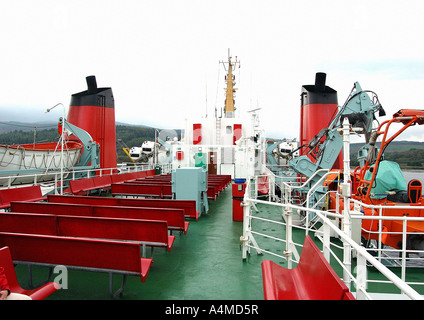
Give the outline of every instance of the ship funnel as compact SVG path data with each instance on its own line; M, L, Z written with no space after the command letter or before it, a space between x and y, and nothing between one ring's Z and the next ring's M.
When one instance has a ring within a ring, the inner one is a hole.
M325 92L325 91L326 73L318 72L317 74L316 72L315 83L315 88L317 92Z
M78 93L72 94L67 120L72 124L88 132L96 143L99 145L99 162L101 168L116 168L117 163L116 144L115 110L113 93L111 87L97 87L96 76L92 75L86 77L87 86L87 90Z
M315 84L302 86L301 99L300 139L300 145L308 145L310 141L316 137L324 129L328 127L338 110L337 91L326 85L326 73L318 72L315 76ZM334 169L343 168L342 158L340 157L333 166ZM308 152L307 148L301 150L301 155L306 155ZM312 156L308 155L312 161L316 161Z
M94 76L87 76L86 79L88 89L88 93L90 94L94 94L97 93L97 86L96 77Z

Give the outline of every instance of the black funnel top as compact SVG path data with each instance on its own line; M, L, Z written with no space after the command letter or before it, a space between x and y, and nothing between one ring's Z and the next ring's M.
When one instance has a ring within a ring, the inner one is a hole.
M315 79L315 85L306 85L302 86L302 91L301 95L302 105L315 104L321 103L330 104L338 104L337 97L337 91L328 86L325 85L326 81L326 74L321 72L317 72Z
M97 88L96 76L87 76L86 79L88 90L84 91L71 95L71 101L70 106L100 106L114 108L114 99L113 94L111 88Z
M88 88L87 92L90 94L96 94L97 92L97 84L95 76L90 76L86 77L87 86Z

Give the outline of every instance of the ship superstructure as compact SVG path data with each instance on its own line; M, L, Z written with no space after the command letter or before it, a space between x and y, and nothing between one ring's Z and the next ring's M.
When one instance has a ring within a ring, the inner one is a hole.
M260 173L265 163L266 145L264 131L260 127L258 109L248 111L245 116L236 116L235 107L235 80L234 69L240 62L229 55L228 62L221 61L226 71L225 80L226 84L225 93L225 102L222 116L208 117L193 119L186 119L184 131L181 144L174 146L172 160L173 168L184 167L202 167L207 168L209 174L227 174L234 178L246 178Z

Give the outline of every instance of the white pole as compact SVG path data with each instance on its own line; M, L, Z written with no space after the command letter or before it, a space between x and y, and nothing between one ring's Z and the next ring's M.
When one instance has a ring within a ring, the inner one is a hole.
M61 180L60 193L62 196L63 192L63 180L64 156L63 151L64 153L64 135L65 111L65 106L61 103L59 103L48 109L44 112L47 113L51 111L51 110L60 105L63 107L62 127L61 138Z
M350 174L350 126L348 118L344 118L343 123L343 160L344 166L343 170L344 172L343 182L341 185L341 193L343 197L344 201L343 216L343 229L347 237L351 238L351 229L350 208L349 198L351 193ZM345 240L343 245L344 249L344 262L345 268L343 274L343 279L345 283L350 290L350 278L349 274L351 270L351 248L350 244Z

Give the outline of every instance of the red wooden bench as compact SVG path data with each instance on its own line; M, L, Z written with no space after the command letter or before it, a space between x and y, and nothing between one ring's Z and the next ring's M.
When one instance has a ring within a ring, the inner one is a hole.
M38 265L52 267L58 265L63 265L69 268L73 268L98 272L105 272L109 273L109 291L111 295L115 296L123 291L126 281L127 275L139 276L142 282L146 280L150 267L152 263L152 259L146 258L142 258L140 244L134 242L65 237L0 232L0 247L8 245L15 264ZM123 281L121 287L113 294L112 274L123 274Z
M199 212L196 209L196 200L163 199L141 199L121 198L113 197L115 198L97 197L74 196L60 195L47 195L47 202L68 203L82 203L102 204L110 206L144 207L157 208L167 208L184 209L184 217L198 220L199 216Z
M231 180L231 175L222 175L212 174L208 174L208 181L219 181L225 186L231 184L232 178Z
M90 178L86 178L74 180L70 180L70 189L73 194L87 194L93 190L106 190L110 188L112 183L121 183L127 181L133 181L139 178L146 177L151 172L145 171L139 171L135 172L131 172L127 173L97 176Z
M80 204L69 204L65 206L57 207L54 203L42 202L31 203L25 202L11 202L11 212L34 213L40 213L58 215L86 216L93 216L91 206L84 205Z
M183 209L185 217L195 219L197 221L199 214L196 210L196 201L194 200L161 199L138 199L124 198L112 197L114 198L106 197L95 197L60 195L47 195L47 202L64 203L71 203L90 204L97 205L120 206L148 207L159 208L168 208Z
M162 198L167 197L172 197L172 189L171 184L158 184L136 183L126 182L124 183L112 184L111 189L112 195L135 196L153 196Z
M35 186L31 186L3 189L0 190L0 209L4 209L9 208L12 201L37 201L46 200L46 197L43 197L40 185Z
M4 268L4 272L8 282L9 287L11 292L15 293L24 294L28 296L33 300L42 300L46 298L59 289L60 287L59 285L53 282L49 282L37 288L27 290L22 288L18 282L9 248L10 247L5 246L5 247L0 248L0 266Z
M137 178L137 173L135 172L133 173L126 173L116 174L111 176L111 182L114 183L120 183L122 182L136 180Z
M210 179L208 174L208 184L207 195L209 199L216 200L217 196L223 191L231 179L231 176L212 175ZM158 175L151 177L147 177L143 179L138 179L134 181L131 181L131 183L138 184L151 184L155 185L159 184L169 186L171 186L171 181L172 177L170 173L166 175ZM228 181L228 176L230 179ZM172 193L172 187L171 190Z
M149 170L145 171L146 172L146 176L148 177L151 176L155 176L156 174L154 169Z
M143 257L145 257L145 250L147 246L152 248L152 254L154 247L164 247L170 252L176 236L168 235L168 227L166 221L119 218L113 218L101 216L79 216L77 213L71 216L63 216L60 212L61 208L66 207L71 207L74 205L58 204L50 204L50 210L38 210L45 208L45 203L41 206L25 206L29 203L12 203L19 208L14 212L21 212L17 213L0 214L0 231L36 234L41 234L61 236L97 238L126 240L139 241L143 246ZM22 214L23 210L27 214Z
M134 181L134 180L143 178L156 175L155 174L155 170L149 170L145 171L141 171L129 172L117 174L115 174L111 176L112 180L112 183L119 183L127 181Z
M69 182L70 186L70 189L73 194L79 194L84 193L88 194L89 191L96 189L93 178L83 178L85 179L72 180Z
M103 176L98 176L90 178L87 178L75 180L71 180L69 183L72 194L81 194L83 193L88 194L90 191L95 190L106 190L110 188L112 181L111 175L105 175Z
M107 201L96 203L82 200L91 200L94 197L81 197L83 198L72 202L53 202L41 203L35 206L32 206L25 202L12 202L12 212L37 213L44 213L62 215L85 216L110 217L124 219L155 220L159 220L167 222L168 228L171 232L174 230L181 231L187 234L189 222L185 221L183 209L173 208L161 208L125 206L110 205ZM109 199L113 200L113 198L99 198L102 199Z
M93 216L100 217L107 217L131 219L159 220L167 222L168 228L171 232L175 230L183 232L187 234L189 222L184 220L184 209L164 208L134 207L118 206L108 206L92 205L93 211Z
M308 235L305 239L299 263L295 268L291 269L284 268L269 260L265 260L261 263L262 267L264 298L267 300L355 300L354 296L350 293L348 288L331 267L321 252Z
M112 181L111 180L111 175L104 175L102 176L97 176L93 178L94 184L96 189L102 189L107 191L111 186Z

